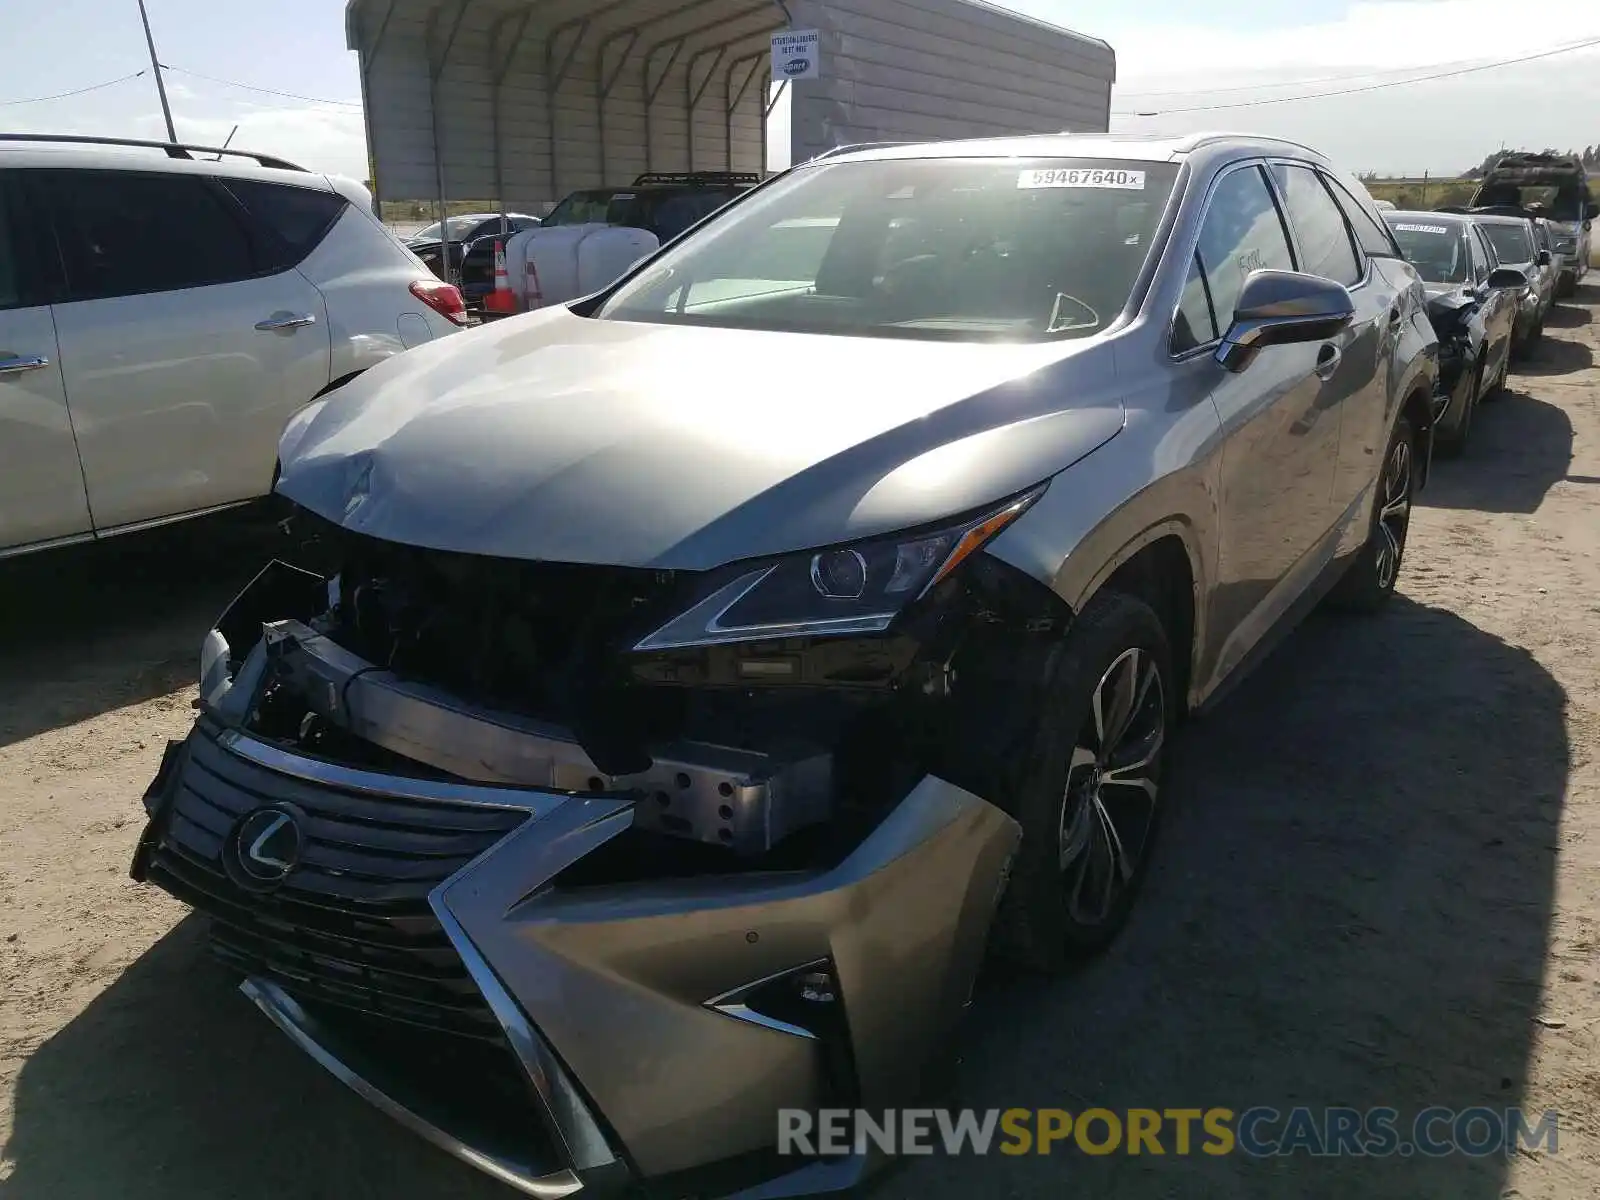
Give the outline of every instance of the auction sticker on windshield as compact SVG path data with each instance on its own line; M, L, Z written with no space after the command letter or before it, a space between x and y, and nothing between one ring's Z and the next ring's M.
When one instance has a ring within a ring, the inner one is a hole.
M1138 170L1092 168L1026 169L1019 174L1017 185L1018 189L1057 188L1094 188L1140 190L1145 189L1145 171Z
M1402 223L1396 223L1393 227L1396 231L1424 233L1439 235L1447 235L1451 232L1448 227L1437 225L1429 225Z

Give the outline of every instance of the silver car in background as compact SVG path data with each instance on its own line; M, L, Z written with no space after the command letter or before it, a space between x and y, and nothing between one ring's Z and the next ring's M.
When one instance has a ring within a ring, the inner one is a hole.
M1149 141L1055 136L833 152L753 190L595 296L498 322L381 365L304 411L283 435L280 494L297 507L295 561L270 565L205 639L198 723L163 759L132 872L213 915L214 945L257 1005L318 1061L420 1133L531 1196L603 1195L644 1180L665 1194L807 1195L852 1185L883 1164L874 1154L776 1156L779 1109L904 1106L930 1087L987 949L1047 972L1106 947L1125 921L1151 860L1169 739L1182 716L1212 702L1318 599L1375 611L1391 597L1430 452L1437 357L1421 286L1358 182L1298 144L1230 135Z
M1530 350L1542 337L1546 315L1554 302L1558 271L1550 250L1540 248L1535 219L1474 213L1472 219L1480 226L1492 249L1498 266L1513 268L1521 272L1527 280L1526 285L1513 290L1516 310L1512 339L1512 352L1520 356Z
M277 441L287 419L313 399L395 354L457 330L466 315L458 289L440 282L377 220L368 191L355 181L316 174L270 156L230 150L228 160L212 160L208 148L86 137L0 134L0 557L142 529L266 497L275 477Z

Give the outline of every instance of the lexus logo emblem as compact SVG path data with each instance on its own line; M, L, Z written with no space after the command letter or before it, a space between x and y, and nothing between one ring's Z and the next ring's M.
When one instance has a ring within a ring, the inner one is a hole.
M303 848L303 815L289 805L277 805L256 810L246 816L237 826L232 842L230 859L237 870L236 882L248 887L269 888L281 883L297 865Z

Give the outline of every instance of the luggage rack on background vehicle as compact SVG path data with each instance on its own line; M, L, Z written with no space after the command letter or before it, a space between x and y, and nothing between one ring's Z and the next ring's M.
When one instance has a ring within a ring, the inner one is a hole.
M705 171L687 172L644 172L635 177L631 186L638 187L684 185L692 186L735 185L755 185L762 182L762 174L752 172Z
M19 142L117 146L163 150L170 158L192 160L193 153L236 156L250 159L265 167L304 172L306 168L275 156L243 150L160 141L78 135L65 135L22 133L0 133L0 143Z

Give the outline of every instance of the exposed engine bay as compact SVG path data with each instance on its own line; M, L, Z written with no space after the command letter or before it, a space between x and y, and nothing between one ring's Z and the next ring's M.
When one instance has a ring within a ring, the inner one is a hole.
M288 525L317 571L274 561L234 604L212 635L203 665L202 704L228 724L294 751L354 765L475 782L630 795L635 801L632 841L649 853L629 864L609 855L608 868L628 876L824 865L839 860L923 775L935 774L985 795L1004 785L991 777L1009 742L1030 727L1025 662L1042 663L1036 647L1059 638L1068 614L1048 590L981 554L938 589L896 632L872 636L788 640L641 652L632 647L716 581L694 573L493 559L382 542L298 511Z

